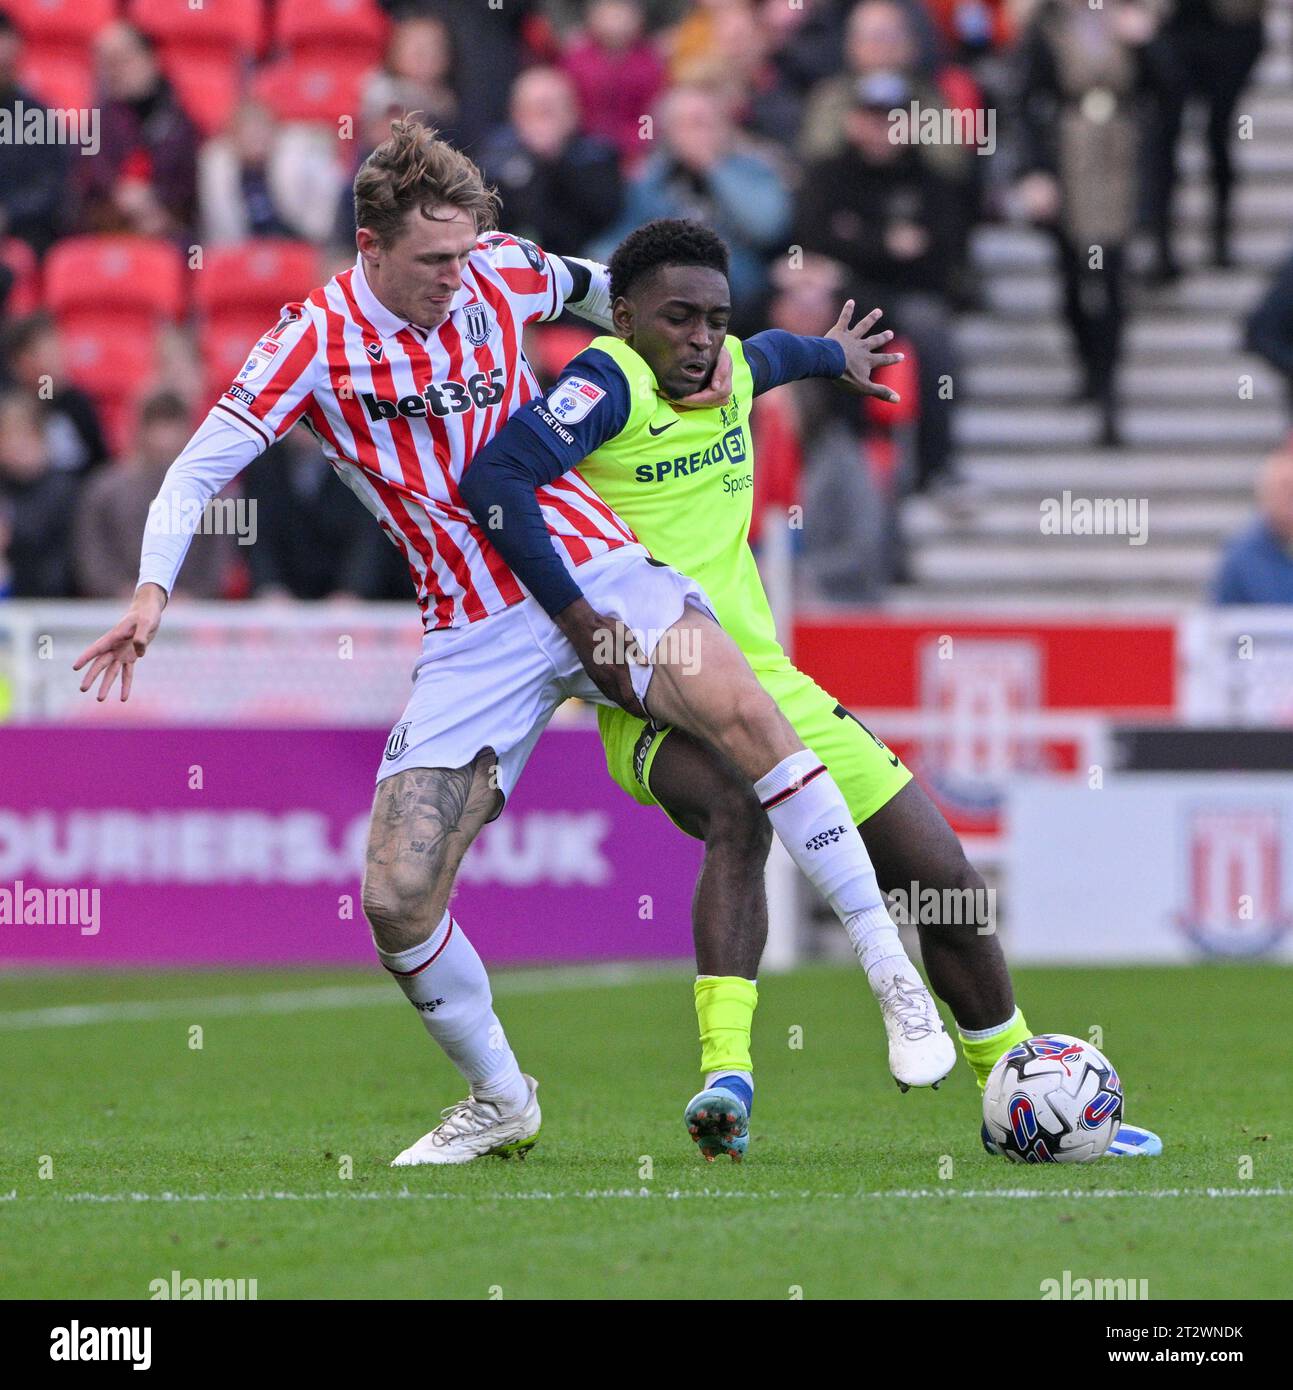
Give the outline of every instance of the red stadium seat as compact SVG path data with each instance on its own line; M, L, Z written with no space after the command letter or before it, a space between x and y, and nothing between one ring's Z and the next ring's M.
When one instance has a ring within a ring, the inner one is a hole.
M87 51L76 52L60 45L48 46L42 43L35 43L24 47L19 66L20 83L47 106L78 110L87 109L93 105L94 81L93 67Z
M156 320L147 315L132 313L78 313L59 321L60 335L69 376L91 395L102 420L113 453L123 452L128 445L138 400L152 382L158 369L158 326Z
M87 51L96 33L118 17L117 0L4 0L3 8L28 42L38 42L46 46L61 45L67 49Z
M195 275L195 299L204 320L226 319L231 316L245 316L262 323L261 332L268 330L282 305L305 297L317 284L319 253L312 243L263 237L211 251L207 256L202 270Z
M328 57L341 52L358 57L370 66L379 60L387 41L390 25L373 0L279 0L276 13L275 33L278 43L290 54L299 58Z
M227 389L247 360L251 347L272 326L264 315L224 317L204 323L199 332L199 352L202 363L205 395L204 404L211 404Z
M185 304L182 264L179 251L165 240L125 235L76 236L59 241L51 250L46 261L46 304L60 318L73 313L99 313L115 310L171 320L179 318Z
M14 274L14 280L3 306L4 317L18 318L33 313L41 307L41 283L39 267L35 253L25 241L15 237L0 239L0 261Z
M129 0L126 10L128 18L157 41L165 53L180 52L194 54L204 51L218 51L230 56L257 54L263 50L266 25L264 0L203 0L199 6L192 7L184 0Z
M369 59L348 54L343 57L298 59L290 58L268 65L258 72L253 82L253 95L264 104L281 120L324 122L334 126L342 116L356 118L359 110L361 81L372 65Z
M221 133L227 126L241 94L243 82L242 66L236 55L188 51L181 48L174 48L164 53L162 63L167 76L175 88L183 108L207 137Z

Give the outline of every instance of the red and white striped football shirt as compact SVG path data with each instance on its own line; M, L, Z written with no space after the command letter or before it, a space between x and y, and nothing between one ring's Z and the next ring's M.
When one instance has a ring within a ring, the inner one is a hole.
M377 300L365 280L361 259L299 303L284 306L279 323L256 343L243 370L215 406L270 444L301 419L313 430L334 467L407 557L427 627L456 627L502 610L526 594L465 507L458 489L464 470L514 411L541 391L522 349L523 325L560 315L571 280L565 265L527 242L504 234L489 234L473 248L446 322L427 332L398 317ZM549 530L574 565L634 540L633 532L573 471L536 493Z

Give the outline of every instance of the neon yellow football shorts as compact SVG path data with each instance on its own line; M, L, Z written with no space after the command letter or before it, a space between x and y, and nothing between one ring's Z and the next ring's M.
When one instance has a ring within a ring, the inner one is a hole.
M782 667L755 672L760 682L771 695L808 748L827 766L847 803L855 824L862 823L890 800L912 777L898 756L822 688L792 665ZM669 728L657 731L619 707L598 706L598 721L610 775L619 786L643 805L660 805L650 790L650 769Z

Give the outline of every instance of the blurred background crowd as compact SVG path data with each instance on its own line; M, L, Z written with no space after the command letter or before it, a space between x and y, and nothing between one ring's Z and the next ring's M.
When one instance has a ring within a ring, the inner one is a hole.
M871 602L905 585L960 588L939 566L938 538L950 538L953 569L976 545L1012 553L1012 495L992 480L1057 456L1116 495L1181 481L1174 453L1193 458L1200 491L1165 496L1205 538L1203 555L1172 575L1225 602L1293 601L1293 447L1281 447L1293 379L1293 260L1288 259L1293 97L1246 102L1270 27L1262 0L862 0L424 0L65 0L0 0L0 107L15 132L33 109L98 109L100 148L0 140L0 596L125 598L132 594L148 501L193 428L279 309L354 260L350 179L397 115L415 111L478 161L503 196L503 227L554 251L605 258L628 229L657 216L700 217L731 244L736 333L769 326L823 333L846 297L882 307L910 357L895 377L904 405L868 409L824 383L806 382L765 396L755 414L761 497L802 509L801 581L813 599ZM259 507L256 545L202 535L179 586L192 597L399 598L412 592L399 559L301 429L292 431L235 485ZM535 330L530 359L548 377L592 335L572 319ZM919 113L919 139L893 140L893 112ZM1001 584L1046 582L1010 563ZM912 566L912 543L932 534L929 562ZM1249 169L1243 149L1274 151ZM1251 173L1253 218L1241 203Z

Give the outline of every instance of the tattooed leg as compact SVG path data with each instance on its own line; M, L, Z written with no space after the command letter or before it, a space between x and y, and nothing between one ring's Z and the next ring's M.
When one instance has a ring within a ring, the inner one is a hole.
M371 820L362 901L378 950L398 953L426 940L445 912L460 861L480 829L496 811L502 796L489 777L497 759L493 749L485 748L469 765L460 768L409 769L378 784Z

